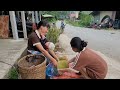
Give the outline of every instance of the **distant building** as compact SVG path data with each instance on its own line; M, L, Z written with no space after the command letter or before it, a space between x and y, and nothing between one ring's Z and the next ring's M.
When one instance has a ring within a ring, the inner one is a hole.
M79 11L72 11L71 13L70 11L69 18L72 19L77 19L79 15Z
M93 11L89 13L94 17L94 22L99 23L100 23L103 17L107 15L111 17L110 18L114 21L116 19L120 20L120 11Z
M27 38L28 33L32 28L33 22L34 24L36 20L36 22L39 21L40 15L38 12L39 11L0 11L0 38L7 38L12 35L13 39L17 39L15 40L19 39L19 34L20 36L22 32L23 37L21 38ZM30 21L31 18L32 19L31 22L27 22Z

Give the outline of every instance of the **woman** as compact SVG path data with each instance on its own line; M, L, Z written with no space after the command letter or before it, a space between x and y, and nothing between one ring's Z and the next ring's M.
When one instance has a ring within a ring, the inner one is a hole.
M48 32L48 28L50 27L48 23L49 22L44 21L40 21L37 26L37 30L33 31L29 36L28 41L28 54L38 54L42 53L44 56L48 58L47 61L48 59L47 64L50 62L53 63L54 66L57 67L57 62L58 58L55 54L52 48L51 50L49 47L49 45L53 46L54 45L49 42L48 41L45 36L46 36L47 32Z
M86 42L82 40L78 37L74 37L74 39L73 37L70 43L72 48L72 49L74 52L78 52L77 56L72 59L69 61L70 67L71 68L74 70L79 71L77 72L81 74L85 77L83 78L99 79L104 79L106 76L108 69L107 64L103 58L94 52L90 49L85 46L87 46L87 42Z

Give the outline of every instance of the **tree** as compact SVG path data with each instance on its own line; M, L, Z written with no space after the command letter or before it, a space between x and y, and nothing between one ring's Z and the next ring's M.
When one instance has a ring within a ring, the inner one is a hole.
M79 13L79 17L78 17L80 20L79 24L81 25L79 26L89 26L93 18L93 16L88 14L82 13L83 12Z
M69 11L40 11L42 15L43 14L49 14L53 15L56 19L58 19L62 16L66 17L67 16Z

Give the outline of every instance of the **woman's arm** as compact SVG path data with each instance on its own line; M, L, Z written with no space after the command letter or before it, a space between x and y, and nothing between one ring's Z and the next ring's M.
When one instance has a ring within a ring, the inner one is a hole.
M72 58L72 59L67 62L70 63L74 61L75 59L75 57Z
M72 68L68 68L69 71L70 69L70 71L75 73L79 73L80 72Z
M59 59L53 50L49 50L50 54L58 61Z
M74 69L70 68L67 68L63 69L59 69L59 71L60 73L65 72L69 72L80 73L80 72Z
M50 42L46 42L46 44L45 44L47 47L50 54L58 61L58 57L57 56L53 50L55 49L55 47L54 43Z
M42 53L44 55L51 60L54 65L57 66L57 61L45 50L41 44L42 43L36 45L36 46Z

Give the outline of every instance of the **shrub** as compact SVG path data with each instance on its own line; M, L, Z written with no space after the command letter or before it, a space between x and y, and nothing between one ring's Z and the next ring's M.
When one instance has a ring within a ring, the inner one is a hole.
M79 25L84 27L89 26L93 18L92 16L87 14L81 13L80 14L80 18Z
M55 19L57 18L46 18L42 19L45 20L51 23L58 21Z
M17 69L12 67L8 73L8 79L18 79L18 74Z
M74 26L76 26L85 27L90 26L92 19L93 21L93 16L91 15L86 14L82 13L80 13L79 16L79 21L74 20L76 21L70 20L66 20L66 22Z
M59 29L56 27L51 27L48 32L46 38L47 36L47 38L49 41L54 43L55 44L58 40L60 33L60 29Z

